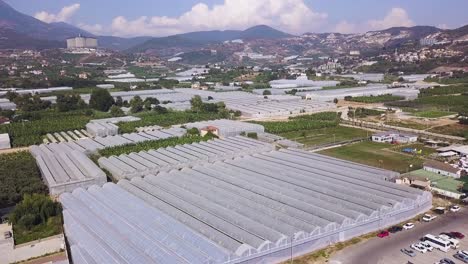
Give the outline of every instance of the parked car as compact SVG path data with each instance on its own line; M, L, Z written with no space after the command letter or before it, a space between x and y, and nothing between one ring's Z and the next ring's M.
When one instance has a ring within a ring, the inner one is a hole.
M467 255L457 253L457 254L454 255L454 259L455 258L459 260L465 262L463 263L468 263L468 256L465 256Z
M431 215L429 214L425 214L422 219L424 222L430 222L437 218L437 216Z
M461 207L460 209L460 206L456 205L454 205L450 207L450 211L452 212L456 212L460 211Z
M445 236L451 238L452 238L452 237L451 233L445 232L443 232L438 235L443 236Z
M377 236L380 238L388 237L389 236L389 232L387 231L381 231Z
M433 247L429 244L426 242L420 242L419 245L423 246L425 248L430 252L434 251L433 250Z
M461 239L463 239L465 237L464 234L463 234L459 232L451 232L449 233L452 238Z
M402 251L401 252L411 257L415 257L416 255L416 253L412 250L404 248L400 250Z
M408 230L414 228L415 224L414 226L414 223L405 223L407 224L403 225L403 229L406 230Z
M388 229L388 232L392 233L396 233L401 231L404 229L400 226L392 226L392 227Z
M441 259L440 262L440 263L447 264L454 264L456 263L452 260L448 258L443 258L445 259Z
M468 256L468 251L462 250L461 250L457 252L457 254L461 254L466 256L467 258Z
M410 248L421 253L426 253L427 251L427 249L426 248L419 244L413 244L409 247L412 247Z

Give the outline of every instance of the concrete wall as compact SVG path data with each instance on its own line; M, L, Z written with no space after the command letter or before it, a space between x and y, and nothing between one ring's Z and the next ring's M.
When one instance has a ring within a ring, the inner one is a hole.
M279 263L286 261L293 257L293 258L308 254L312 252L339 242L343 242L362 235L389 227L393 225L401 223L418 215L426 212L432 208L432 201L432 197L428 192L428 197L431 197L431 199L425 200L421 200L420 203L416 203L412 206L388 213L355 225L341 228L304 239L305 240L294 241L291 247L291 241L285 246L256 254L257 256L250 256L247 258L234 260L228 263L256 264Z
M25 244L14 246L13 238L6 241L1 239L0 248L0 263L7 263L20 262L28 259L33 258L39 257L47 254L58 252L65 249L65 243L63 234L55 236L40 240L30 242ZM5 228L6 224L0 226L0 230L3 230ZM4 236L3 235L3 231L0 235Z

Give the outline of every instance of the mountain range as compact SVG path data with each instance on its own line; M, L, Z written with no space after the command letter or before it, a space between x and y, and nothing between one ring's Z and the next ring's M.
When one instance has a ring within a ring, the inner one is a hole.
M397 27L379 31L374 31L358 34L320 33L307 33L300 36L294 36L264 25L257 26L244 30L206 31L187 33L164 37L146 37L124 38L112 36L97 36L74 26L63 22L55 23L45 23L35 18L21 13L4 2L0 0L0 49L27 48L37 49L58 48L65 47L67 38L74 37L80 35L98 38L99 47L121 51L136 52L156 52L169 54L175 50L190 51L233 40L240 39L245 41L266 40L283 45L291 44L295 50L306 50L312 46L322 49L337 49L350 50L355 49L362 50L376 48L393 48L409 42L415 42L422 38L453 39L467 38L468 26L453 30L444 30L434 27L427 26L405 27Z

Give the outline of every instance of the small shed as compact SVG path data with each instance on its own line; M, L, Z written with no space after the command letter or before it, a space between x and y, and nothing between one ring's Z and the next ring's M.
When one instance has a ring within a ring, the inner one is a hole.
M425 162L423 166L424 170L439 174L441 175L448 176L456 178L460 178L461 176L460 169L455 168L448 164L437 161L431 160L426 162Z
M200 132L201 136L204 136L208 134L209 133L213 133L211 134L218 136L219 138L219 129L217 127L213 126L208 126L206 127L201 129Z
M0 134L0 150L9 149L11 148L10 139L8 134L6 133L4 134Z

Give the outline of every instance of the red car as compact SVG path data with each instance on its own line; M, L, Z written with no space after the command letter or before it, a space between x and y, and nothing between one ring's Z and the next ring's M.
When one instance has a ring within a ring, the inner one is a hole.
M377 236L380 238L388 237L389 236L389 232L387 231L381 231Z
M451 232L449 233L451 237L453 237L457 239L463 239L465 237L462 233L458 232Z

